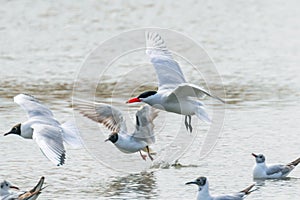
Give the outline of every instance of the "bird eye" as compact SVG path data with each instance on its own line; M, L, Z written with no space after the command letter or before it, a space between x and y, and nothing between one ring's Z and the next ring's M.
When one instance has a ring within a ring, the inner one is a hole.
M1 188L3 188L3 185L1 185Z

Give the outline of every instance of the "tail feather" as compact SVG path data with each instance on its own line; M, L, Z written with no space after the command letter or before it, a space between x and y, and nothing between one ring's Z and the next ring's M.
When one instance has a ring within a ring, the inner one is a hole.
M156 155L157 154L154 150L149 147L148 146L150 155ZM141 150L147 153L148 152L146 146L144 149Z
M204 108L205 107L199 106L197 110L197 112L195 112L195 115L201 120L202 120L207 123L211 123L212 122Z
M82 140L80 136L80 134L74 122L75 121L70 120L62 124L61 126L63 130L63 136L62 134L63 140L64 142L73 147L78 148L78 147L82 147Z
M294 166L294 167L298 165L300 162L300 158L297 159L292 162L287 165L289 166Z

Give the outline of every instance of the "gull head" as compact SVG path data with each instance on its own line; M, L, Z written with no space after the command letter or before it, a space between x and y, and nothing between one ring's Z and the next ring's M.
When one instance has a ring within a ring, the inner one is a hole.
M113 143L116 143L118 139L118 133L112 133L109 137L109 138L105 140L105 142L110 141Z
M18 190L20 189L16 186L14 186L9 182L5 180L4 181L0 183L1 193L3 192L1 191L8 191L10 189L14 189Z
M265 156L262 154L256 154L252 153L252 156L254 156L256 161L256 163L264 163L265 161Z
M21 123L18 124L13 127L12 128L9 132L5 133L4 136L11 134L15 134L20 136L21 134Z
M186 185L193 184L198 185L199 189L199 191L201 191L203 187L208 185L208 182L206 177L198 177L196 180L189 182L186 183Z

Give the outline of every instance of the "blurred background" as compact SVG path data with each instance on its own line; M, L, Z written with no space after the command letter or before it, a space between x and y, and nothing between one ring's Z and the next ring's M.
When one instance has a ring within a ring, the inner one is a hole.
M268 162L288 163L300 156L298 135L300 114L299 103L300 43L299 2L295 0L289 1L237 1L196 1L188 0L183 2L163 1L165 2L107 1L9 1L2 0L0 10L0 112L0 130L4 133L14 125L26 119L26 114L11 98L20 93L28 93L35 96L52 109L57 119L64 122L73 116L71 105L73 85L82 64L90 52L111 37L128 30L144 27L158 27L176 30L191 38L203 47L214 62L223 82L216 83L216 87L223 85L228 101L223 129L214 150L203 159L198 159L195 149L190 149L181 166L171 166L128 174L114 171L102 165L95 156L85 149L67 149L68 158L65 167L56 167L43 156L35 143L16 136L0 137L0 179L7 179L21 188L28 189L36 183L40 176L45 176L47 187L39 199L196 199L196 188L183 185L199 176L208 176L212 194L218 194L239 191L252 183L252 167L254 163L251 153L265 153ZM299 199L300 169L295 169L287 180L258 182L260 189L246 199ZM185 74L187 79L196 84L201 81L194 77L191 71L187 70ZM120 104L128 99L120 98L111 100L125 110L128 106ZM87 132L95 133L100 129L93 126L86 125ZM142 160L134 153L132 162L140 164ZM109 149L102 153L108 155L114 150L110 144L105 144ZM105 92L99 95L99 100L104 100L108 97ZM135 62L122 63L129 68ZM191 140L185 131L180 134ZM183 123L180 116L175 123ZM114 74L108 75L107 79L114 78ZM132 91L128 91L128 96L132 95ZM95 148L101 144L95 142ZM112 158L117 154L112 152ZM127 92L125 87L122 93Z

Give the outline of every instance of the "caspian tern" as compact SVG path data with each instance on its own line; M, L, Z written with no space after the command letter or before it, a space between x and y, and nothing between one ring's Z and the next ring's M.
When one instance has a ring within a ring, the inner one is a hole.
M196 115L200 119L210 124L211 120L205 110L204 105L201 101L195 100L192 98L203 98L204 96L208 96L218 100L224 103L224 101L218 97L211 94L202 88L198 86L188 83L185 78L178 63L174 60L171 53L167 48L164 41L159 34L152 32L146 32L146 44L147 48L146 53L150 58L156 72L158 80L158 91L147 91L134 98L129 99L126 103L142 102L146 103L156 108L175 113L185 115L185 123L186 129L191 131L192 133L191 116Z
M15 125L9 132L4 134L4 136L11 134L15 134L20 136L26 139L33 139L38 145L45 156L52 162L58 166L63 165L66 157L65 150L63 142L75 147L81 147L81 139L74 123L70 121L65 123L61 124L54 118L53 114L47 107L40 103L37 99L32 96L25 94L20 94L14 97L14 102L20 105L27 113L29 119L22 123Z
M121 152L126 153L132 153L139 152L144 161L147 157L140 152L145 151L148 155L151 160L153 160L151 154L154 154L148 145L155 143L155 138L153 130L154 126L153 121L157 116L158 112L157 110L147 105L142 106L136 113L136 126L135 131L131 134L128 133L127 130L126 122L120 110L112 106L107 104L101 103L87 102L81 100L74 104L74 108L78 110L85 116L96 122L100 123L107 127L112 132L109 137L109 138L104 141L111 141Z
M44 181L45 177L41 177L37 185L32 189L28 191L24 192L18 192L12 191L9 189L14 189L19 190L19 188L13 185L7 181L4 181L0 183L1 187L0 192L1 200L36 200L41 193L41 191L44 189L42 188Z
M251 154L255 157L256 163L253 169L253 178L258 179L274 179L283 178L287 176L300 162L300 158L299 158L288 164L280 164L266 165L265 160L266 160L264 155L263 154L259 154L257 155L253 153Z
M188 185L190 184L194 184L198 186L198 191L197 200L241 200L243 199L252 192L256 190L250 190L256 185L254 184L250 185L250 186L243 190L237 193L233 194L224 195L216 196L211 196L209 192L209 185L208 181L206 177L200 177L193 181L185 183Z

